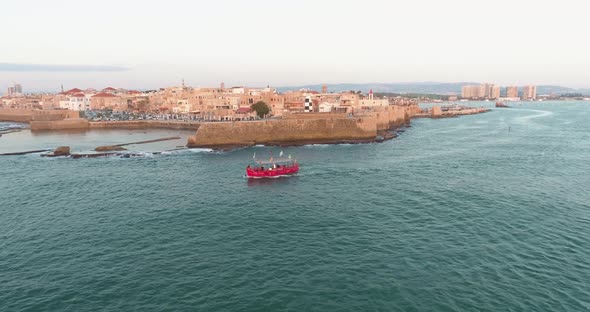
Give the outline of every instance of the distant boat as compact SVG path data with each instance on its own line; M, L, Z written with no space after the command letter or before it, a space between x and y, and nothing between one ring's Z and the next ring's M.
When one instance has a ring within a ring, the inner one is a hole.
M503 102L496 102L495 107L500 108L509 108L511 107L507 105Z

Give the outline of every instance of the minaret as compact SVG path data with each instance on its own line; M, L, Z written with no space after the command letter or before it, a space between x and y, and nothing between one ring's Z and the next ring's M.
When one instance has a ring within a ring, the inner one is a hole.
M185 82L183 77L182 79L182 87L184 90L185 86Z
M64 91L63 84L61 84L61 91L63 94Z
M369 100L373 100L373 93L372 89L370 89L369 94Z

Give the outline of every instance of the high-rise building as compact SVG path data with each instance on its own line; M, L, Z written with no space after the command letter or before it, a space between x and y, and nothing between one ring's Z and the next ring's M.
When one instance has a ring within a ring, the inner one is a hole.
M482 85L484 86L484 96L482 97L489 98L491 97L492 89L494 85L486 83L486 84Z
M518 87L516 86L510 86L506 87L506 97L509 98L517 98L518 96Z
M498 99L500 96L500 87L495 85L496 84L489 84L487 83L483 85L484 87L484 93L483 97L487 99Z
M461 94L463 98L472 99L496 99L500 98L500 87L493 84L486 83L481 85L471 85L463 86Z
M9 87L8 87L6 95L10 97L18 97L23 95L22 90L22 86L19 84L14 84L13 86Z
M487 97L490 99L499 99L500 97L500 86L492 85L489 96Z
M481 99L486 97L486 86L484 85L468 85L462 87L462 93L461 93L463 98L472 99Z
M536 86L528 85L529 86L524 86L523 89L522 100L535 100L536 98Z

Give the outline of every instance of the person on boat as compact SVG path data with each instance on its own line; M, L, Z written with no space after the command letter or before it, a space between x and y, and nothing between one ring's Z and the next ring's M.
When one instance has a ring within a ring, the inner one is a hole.
M249 165L248 164L247 169L251 169L251 166Z
M264 171L264 167L262 165L260 168L261 171Z

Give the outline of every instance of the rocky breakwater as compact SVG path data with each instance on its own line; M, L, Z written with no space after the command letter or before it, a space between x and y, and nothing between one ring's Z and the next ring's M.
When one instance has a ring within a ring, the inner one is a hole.
M379 141L380 131L385 131L396 125L400 125L408 122L414 109L411 105L403 107L390 107L384 108L358 116L350 117L340 114L312 114L298 117L294 114L284 119L253 121L210 123L203 123L195 135L188 137L187 147L204 147L218 149L228 149L245 146L251 146L256 144L285 146L311 144L363 143Z

